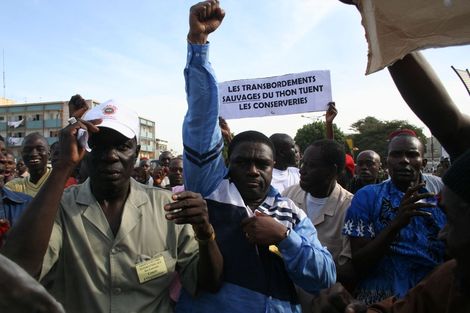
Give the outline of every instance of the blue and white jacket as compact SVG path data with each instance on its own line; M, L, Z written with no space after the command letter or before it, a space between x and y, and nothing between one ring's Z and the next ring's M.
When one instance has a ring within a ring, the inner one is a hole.
M248 242L240 225L243 219L253 214L251 210L244 202L236 187L227 176L228 172L222 156L223 142L218 122L219 107L217 82L208 59L208 45L189 45L185 73L188 108L183 127L185 187L189 190L201 193L208 203L210 221L216 232L216 239L224 259L223 286L217 294L203 293L194 298L183 292L176 309L177 312L250 312L301 312L295 291L294 284L314 293L333 284L336 278L335 266L330 253L319 242L315 228L302 210L297 207L291 200L281 197L275 188L271 187L266 198L257 210L271 216L279 222L292 229L289 236L279 243L278 248L282 257L270 251L268 246L255 245Z

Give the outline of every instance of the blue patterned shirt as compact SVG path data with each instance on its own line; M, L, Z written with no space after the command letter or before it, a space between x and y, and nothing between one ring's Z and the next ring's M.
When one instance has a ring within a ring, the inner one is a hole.
M446 217L443 211L437 207L429 207L421 210L431 213L433 217L413 217L408 225L402 228L384 256L368 273L358 284L356 290L356 298L370 304L391 296L403 297L409 289L413 287L432 270L443 261L445 249L444 242L438 239L438 233L446 223ZM359 190L354 196L346 215L343 233L351 237L374 238L391 223L397 214L397 209L405 193L398 190L391 180L379 184L369 185ZM424 187L418 193L428 192ZM435 202L434 199L427 199L428 202Z

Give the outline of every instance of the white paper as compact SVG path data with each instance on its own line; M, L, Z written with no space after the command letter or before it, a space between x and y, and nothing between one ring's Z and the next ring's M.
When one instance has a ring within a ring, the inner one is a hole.
M226 119L234 119L254 117L293 114L306 112L325 111L328 109L328 103L332 101L330 71L312 71L266 78L237 80L219 83L219 94L220 116Z

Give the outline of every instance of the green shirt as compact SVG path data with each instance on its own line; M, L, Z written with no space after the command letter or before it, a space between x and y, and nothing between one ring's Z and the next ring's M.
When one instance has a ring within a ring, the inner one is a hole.
M42 186L48 178L52 170L48 168L45 174L40 178L36 184L32 183L30 180L30 176L24 177L19 177L12 180L5 184L5 188L6 187L11 190L17 192L21 192L34 197L36 196Z
M91 192L89 179L81 185L71 187L64 191L47 251L43 263L41 277L51 293L61 302L68 313L77 312L103 312L124 313L137 312L141 313L152 312L174 312L169 297L169 286L176 270L179 274L183 286L194 294L196 290L198 254L198 247L191 225L177 225L166 220L163 206L172 201L170 192L140 184L131 179L131 188L123 210L121 226L115 237L100 206ZM163 259L168 272L145 283L140 283L136 271L136 264L151 259Z

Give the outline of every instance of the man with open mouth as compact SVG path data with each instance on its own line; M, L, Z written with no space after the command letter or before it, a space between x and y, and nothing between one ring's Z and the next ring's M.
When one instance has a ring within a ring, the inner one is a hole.
M28 177L18 177L8 182L5 186L13 191L24 193L34 197L48 178L50 174L50 169L47 168L47 164L50 154L49 145L45 137L38 133L33 133L28 135L24 139L21 154L23 160L30 174Z

